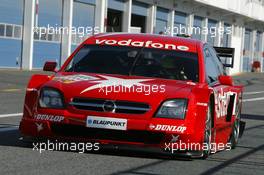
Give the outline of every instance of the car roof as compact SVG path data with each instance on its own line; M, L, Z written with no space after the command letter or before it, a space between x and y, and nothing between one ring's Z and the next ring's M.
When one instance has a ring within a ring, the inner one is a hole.
M112 42L113 40L118 42L119 41L126 41L130 40L131 42L135 41L136 42L150 42L160 44L164 44L162 45L168 44L168 46L172 45L172 44L177 46L177 50L178 46L182 46L184 47L179 47L180 49L178 49L184 51L183 50L182 48L187 47L189 48L188 52L197 52L197 44L199 44L203 42L198 40L187 38L174 36L160 35L156 34L134 33L103 33L101 34L97 34L87 39L84 43L85 44L99 44L97 43L103 44L105 40L106 41ZM132 47L134 46L132 45L127 45ZM118 47L118 44L114 44L112 45L117 45Z

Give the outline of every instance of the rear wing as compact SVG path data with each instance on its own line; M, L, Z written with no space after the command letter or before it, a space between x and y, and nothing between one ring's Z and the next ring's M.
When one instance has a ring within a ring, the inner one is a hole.
M217 54L224 66L225 67L229 67L233 68L234 64L234 56L235 50L234 48L222 47L214 47L215 50Z

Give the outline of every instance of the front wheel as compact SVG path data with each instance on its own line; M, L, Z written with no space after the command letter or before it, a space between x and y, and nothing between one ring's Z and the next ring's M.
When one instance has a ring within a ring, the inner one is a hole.
M230 136L229 143L231 143L231 147L233 150L236 146L238 142L240 131L240 114L241 116L240 112L239 112L236 117L236 119L233 126L232 132Z

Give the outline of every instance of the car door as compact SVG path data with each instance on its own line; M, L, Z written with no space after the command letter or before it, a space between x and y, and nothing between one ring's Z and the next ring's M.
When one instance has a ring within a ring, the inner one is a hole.
M215 51L210 46L206 45L205 44L204 51L205 61L206 73L207 81L209 85L212 89L214 93L215 102L214 113L215 111L214 119L214 123L213 138L212 138L215 142L216 143L225 143L227 142L227 138L228 136L226 131L230 129L230 122L226 121L227 110L229 101L229 93L230 87L226 85L222 85L218 80L218 77L225 74L223 67L221 63L216 55Z

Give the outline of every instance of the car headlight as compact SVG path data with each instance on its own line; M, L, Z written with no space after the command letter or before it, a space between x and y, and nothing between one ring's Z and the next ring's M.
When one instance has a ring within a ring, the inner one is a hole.
M157 112L156 117L163 118L181 119L184 119L185 117L186 110L187 106L187 99L175 99L171 100L165 101L159 109L158 114Z
M45 108L64 108L63 96L62 95L58 90L51 88L43 88L40 95L39 103L40 107Z

